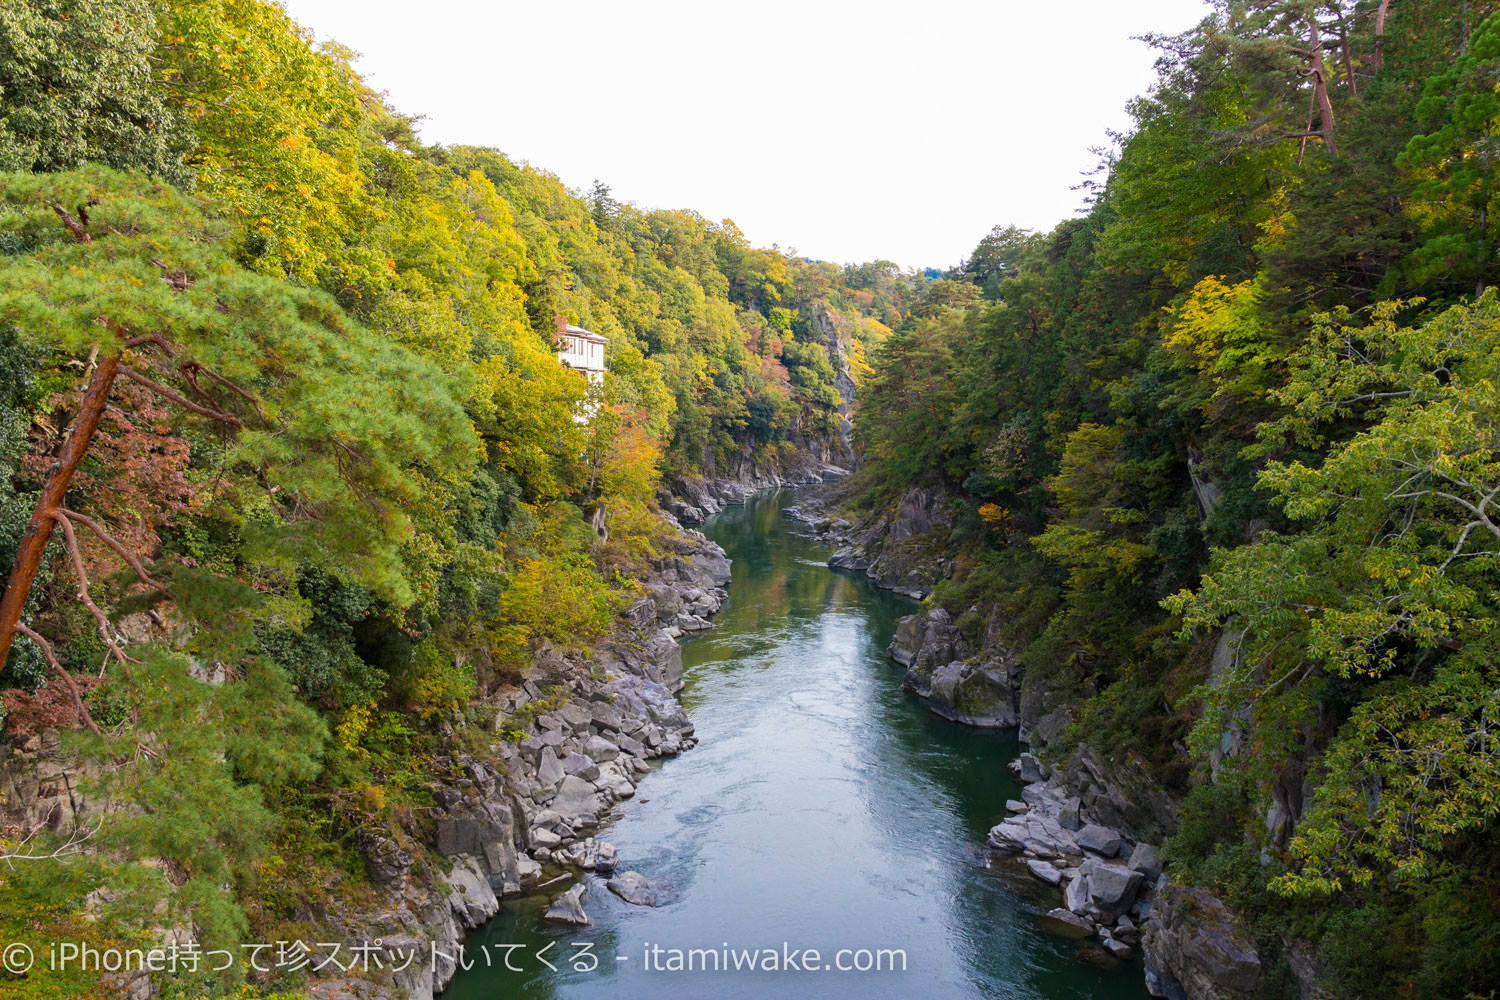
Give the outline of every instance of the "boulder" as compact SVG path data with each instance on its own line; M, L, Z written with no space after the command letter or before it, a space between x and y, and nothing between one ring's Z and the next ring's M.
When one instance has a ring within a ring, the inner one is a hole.
M1058 885L1062 878L1062 872L1049 862L1035 859L1031 859L1026 862L1027 867L1033 876L1052 885Z
M1063 901L1066 908L1071 911L1080 914L1087 914L1090 910L1090 889L1088 876L1082 873L1065 885Z
M552 746L544 746L541 753L536 774L539 782L546 787L556 787L561 783L565 775L563 767L557 755Z
M1128 861L1128 866L1134 870L1141 872L1145 878L1153 881L1160 877L1162 870L1162 861L1159 849L1145 842L1137 845L1132 852Z
M586 926L592 923L582 906L581 899L586 890L586 884L580 882L564 893L555 898L542 917L546 922L574 926Z
M1094 926L1088 919L1063 908L1056 908L1038 918L1038 928L1046 933L1061 937L1078 940L1091 936L1094 932Z
M479 871L476 863L471 860L464 860L456 864L451 872L440 876L448 888L448 904L453 914L465 928L476 928L498 912L500 904L487 878Z
M563 770L566 774L575 775L587 781L593 782L599 778L600 773L599 769L593 760L583 754L572 752L560 761Z
M628 903L639 906L653 907L658 905L659 895L654 886L642 875L634 871L625 871L614 875L607 883L607 888Z
M595 821L601 808L598 794L591 783L576 775L567 775L561 781L557 795L550 804L551 809L572 827L576 828L582 823Z
M620 756L620 749L614 744L598 735L591 735L585 741L582 748L582 753L600 765L616 759ZM614 716L618 720L618 712Z
M1129 911L1144 881L1142 874L1126 866L1091 859L1085 863L1084 869L1089 885L1089 898L1093 906L1110 921Z
M1090 822L1077 831L1075 838L1080 847L1105 858L1115 857L1123 845L1122 837L1118 832Z

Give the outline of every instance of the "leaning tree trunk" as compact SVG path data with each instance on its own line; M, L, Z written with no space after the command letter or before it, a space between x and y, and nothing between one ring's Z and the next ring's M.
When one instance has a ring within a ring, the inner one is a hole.
M121 353L117 351L98 358L72 427L59 455L51 465L39 500L20 543L13 568L0 601L0 664L4 663L11 647L32 585L41 566L44 552L63 509L63 501L73 476L88 451L105 410L116 377L121 365Z
M1329 152L1335 157L1339 155L1334 133L1334 113L1328 89L1325 61L1323 56L1321 32L1317 19L1313 16L1310 20L1311 31L1310 48L1310 67L1314 90L1314 98L1317 104L1322 138Z

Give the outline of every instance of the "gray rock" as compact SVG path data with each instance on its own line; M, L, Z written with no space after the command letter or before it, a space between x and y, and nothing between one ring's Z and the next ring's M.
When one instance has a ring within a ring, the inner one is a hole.
M1134 870L1141 872L1146 878L1153 881L1160 877L1163 868L1160 852L1156 847L1146 843L1142 843L1137 845L1130 855L1128 866Z
M1119 852L1123 843L1122 837L1117 832L1095 824L1086 824L1076 832L1076 840L1080 847L1106 858L1115 857Z
M561 707L556 713L572 730L577 731L586 728L593 720L594 716L589 708L576 702L569 702Z
M1154 995L1199 1000L1247 1000L1260 994L1262 983L1262 966L1253 942L1241 920L1221 901L1206 890L1166 883L1158 887L1156 917L1145 926L1143 937L1148 984L1155 984Z
M1061 937L1078 940L1091 936L1094 931L1092 922L1064 908L1055 908L1038 919L1038 928L1046 933Z
M600 770L593 760L582 754L574 752L568 754L561 762L562 769L566 774L575 775L587 781L593 782L599 778Z
M592 923L582 906L581 899L587 888L585 883L580 882L564 893L555 898L544 914L543 919L548 922L573 926L586 926Z
M487 878L482 875L473 860L464 860L456 864L451 872L439 876L449 889L447 898L449 906L454 915L465 928L476 928L498 912L500 904Z
M516 866L519 883L524 887L539 881L542 874L542 866L530 857L520 856L517 860Z
M537 772L537 779L544 787L556 787L561 783L565 775L563 767L552 747L547 746L542 749Z
M1080 875L1067 883L1064 890L1064 906L1070 911L1081 914L1089 913L1090 909L1090 895L1089 880L1087 875Z
M1019 776L1021 781L1028 784L1042 781L1044 777L1040 763L1032 753L1022 753L1018 758L1020 767Z
M1032 875L1051 885L1058 885L1063 877L1061 871L1049 862L1035 859L1030 859L1026 864Z
M1007 800L1005 807L1008 812L1015 813L1024 813L1029 812L1031 807L1026 802L1018 800Z
M1110 921L1127 912L1135 900L1144 878L1140 873L1123 865L1091 860L1084 865L1089 887L1089 898L1093 906Z
M603 764L616 759L620 756L620 750L615 744L597 735L591 735L584 742L582 752L594 761Z
M1063 802L1057 816L1058 823L1065 829L1071 831L1078 831L1083 825L1081 814L1081 800L1076 797L1070 797Z
M634 871L625 871L614 875L607 883L608 889L627 902L639 906L654 907L658 905L659 895L656 889L645 877Z
M595 820L601 808L598 795L592 784L576 775L567 775L561 781L557 795L551 804L551 808L555 811L572 827L576 829L582 822Z
M364 832L358 838L358 844L364 857L366 870L371 880L379 884L387 885L399 881L409 873L415 862L413 854L393 840L371 832ZM442 853L459 853L455 851L442 851L445 844L442 836L443 826L440 820L439 827L438 850Z

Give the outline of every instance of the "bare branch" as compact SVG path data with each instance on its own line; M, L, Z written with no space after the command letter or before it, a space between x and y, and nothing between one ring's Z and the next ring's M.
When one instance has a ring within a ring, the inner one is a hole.
M96 735L104 735L92 718L83 700L78 687L71 675L58 661L49 642L39 634L23 624L17 624L17 631L37 645L52 668L69 692L82 721Z
M53 202L49 205L62 221L64 225L77 240L84 243L91 243L93 238L78 220L58 203Z
M78 597L96 618L100 632L111 652L122 665L131 662L138 662L126 655L115 638L107 616L93 600L89 593L87 573L77 541L76 534L69 519L60 513L54 513L53 518L62 531L78 582Z
M138 558L131 553L96 521L84 515L62 507L57 513L88 528L102 541L127 562L145 584L170 596L168 589L160 582L152 577Z
M122 365L120 369L121 374L169 400L189 410L219 422L243 429L244 425L238 418L230 414L195 403L177 391L153 380L132 368Z
M0 851L0 861L12 868L15 861L34 861L59 860L84 854L86 844L98 834L105 818L101 815L91 828L75 827L66 842L48 853L20 853L34 838L41 827L31 833L18 844L16 851Z

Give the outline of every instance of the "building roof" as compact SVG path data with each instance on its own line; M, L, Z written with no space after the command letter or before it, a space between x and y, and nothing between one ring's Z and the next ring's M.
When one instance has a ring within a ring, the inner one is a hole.
M587 341L604 344L608 342L608 338L594 333L578 326L569 325L564 328L565 333L572 336L577 336Z

